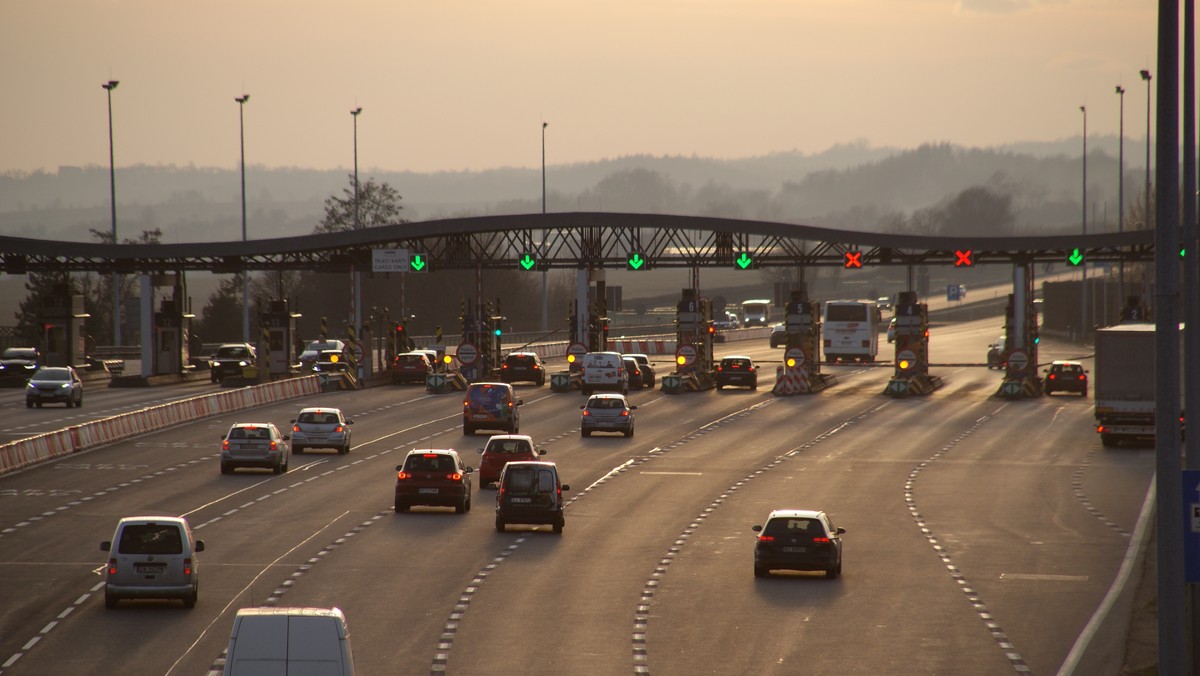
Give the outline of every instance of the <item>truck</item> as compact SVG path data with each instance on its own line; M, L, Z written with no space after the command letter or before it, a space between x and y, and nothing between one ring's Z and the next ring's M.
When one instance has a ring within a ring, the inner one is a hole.
M1155 432L1155 398L1156 392L1155 325L1150 323L1128 323L1099 329L1095 332L1094 391L1094 414L1103 447L1115 446L1122 440L1153 439Z

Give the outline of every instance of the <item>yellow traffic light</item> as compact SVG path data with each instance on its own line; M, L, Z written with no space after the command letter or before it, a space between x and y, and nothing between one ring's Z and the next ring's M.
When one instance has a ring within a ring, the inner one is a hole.
M576 360L576 355L574 354L568 354L567 356L567 360L569 364L573 364Z
M450 354L445 354L442 359L444 363L448 365L451 364L453 358Z
M677 364L682 366L686 364L686 360L685 357L681 356L677 356L676 360Z
M898 365L900 369L904 370L908 370L910 366L910 362L905 359L899 361Z
M796 364L796 360L793 358L788 358L786 362L787 367L789 368L793 368Z

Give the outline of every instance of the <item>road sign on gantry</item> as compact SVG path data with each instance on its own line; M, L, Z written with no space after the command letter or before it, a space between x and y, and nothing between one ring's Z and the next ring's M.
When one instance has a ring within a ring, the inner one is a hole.
M844 269L859 269L863 267L862 254L861 250L844 251Z
M478 359L478 349L473 343L465 342L459 345L456 352L456 356L461 363L465 365L471 365Z
M644 256L642 252L631 252L627 258L627 270L638 271L645 270L648 266L648 259Z
M969 267L973 265L972 254L972 250L956 250L956 259L954 265L957 267Z
M754 267L754 261L752 256L747 252L743 251L734 260L734 268L738 270L746 270Z
M428 272L429 268L429 263L428 256L423 253L411 253L409 259L408 272Z
M537 266L537 258L533 254L526 252L522 257L518 259L518 264L520 269L526 271L534 270Z

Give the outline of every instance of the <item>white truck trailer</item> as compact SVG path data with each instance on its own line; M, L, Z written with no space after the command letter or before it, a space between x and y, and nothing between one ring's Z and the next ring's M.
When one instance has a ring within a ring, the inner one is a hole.
M1102 443L1105 447L1115 445L1123 439L1153 439L1155 432L1155 367L1155 325L1148 323L1132 323L1098 329L1095 334L1094 395L1094 414Z

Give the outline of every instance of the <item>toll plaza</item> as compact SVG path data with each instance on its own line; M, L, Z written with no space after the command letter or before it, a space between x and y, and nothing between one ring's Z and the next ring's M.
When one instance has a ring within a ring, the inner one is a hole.
M154 330L153 375L180 375L193 369L190 363L190 325L194 315L184 311L180 304L173 299L162 299L159 309L154 315L153 332Z
M1016 264L1013 269L1014 279L1014 293L1010 294L1005 312L1006 354L1001 358L1006 362L1004 378L995 396L1012 399L1040 396L1044 391L1038 369L1038 317L1034 303L1032 270L1028 264Z
M260 311L259 318L261 331L257 347L259 362L260 374L265 374L267 380L290 374L293 366L299 359L299 355L295 353L297 332L296 323L302 314L289 311L289 302L285 299L270 300L265 311Z
M883 393L895 397L905 397L913 394L928 395L943 385L942 378L929 374L929 351L928 347L929 331L927 304L919 303L916 291L899 292L894 314L896 320L895 335L895 372Z
M91 316L84 311L84 300L82 295L69 293L68 285L62 284L54 286L54 291L44 306L40 308L39 319L42 332L39 348L44 364L50 366L76 366L85 363L86 353L84 321Z

